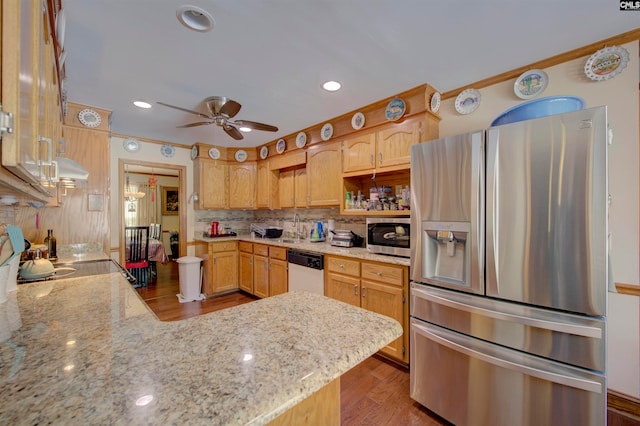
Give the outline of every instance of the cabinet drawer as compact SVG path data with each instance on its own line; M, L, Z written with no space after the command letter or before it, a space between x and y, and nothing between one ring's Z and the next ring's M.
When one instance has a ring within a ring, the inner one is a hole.
M261 256L268 257L269 253L269 246L261 244L254 244L253 246L253 250L254 254Z
M379 281L389 284L403 286L403 267L399 266L383 264L363 263L362 266L362 273L361 277L364 279Z
M237 250L237 241L224 241L226 242L222 242L210 243L211 251L215 253L218 252L228 251L232 251Z
M248 253L252 253L253 251L253 244L248 242L243 241L239 241L238 243L239 251Z
M360 276L360 262L356 260L351 260L342 258L330 257L326 257L327 264L326 266L329 271L358 277Z
M273 246L269 247L269 257L274 259L287 260L287 249L282 247L278 247Z

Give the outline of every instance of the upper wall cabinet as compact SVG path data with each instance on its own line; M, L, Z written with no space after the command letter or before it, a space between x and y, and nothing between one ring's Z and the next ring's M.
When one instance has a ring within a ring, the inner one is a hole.
M234 209L252 209L256 208L256 186L257 166L256 162L248 162L246 163L229 165L229 208Z
M309 148L307 152L307 179L308 207L319 207L338 206L341 204L342 182L340 171L341 142L332 142L328 143L315 145Z
M195 190L198 194L198 202L194 204L194 208L201 209L225 209L229 207L228 185L229 179L229 170L226 161L210 160L203 158L198 158L194 160L194 186Z
M46 2L41 0L26 0L20 1L2 2L2 103L3 111L13 113L12 133L5 133L2 138L2 166L18 176L42 194L47 200L52 194L45 185L50 184L55 175L55 158L57 143L61 136L62 112L59 87L54 40L51 32L50 17Z
M437 137L438 128L437 123L427 120L422 114L408 119L400 123L387 125L374 132L354 136L343 141L342 164L342 172L346 175L354 175L370 173L375 170L380 172L407 169L410 165L410 155L411 145Z

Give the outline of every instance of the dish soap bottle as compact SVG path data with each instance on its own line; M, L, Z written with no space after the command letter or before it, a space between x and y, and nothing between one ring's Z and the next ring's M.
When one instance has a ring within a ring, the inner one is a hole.
M49 259L57 259L57 242L52 229L50 229L49 228L47 237L45 237L44 242L44 243L47 248L48 255Z

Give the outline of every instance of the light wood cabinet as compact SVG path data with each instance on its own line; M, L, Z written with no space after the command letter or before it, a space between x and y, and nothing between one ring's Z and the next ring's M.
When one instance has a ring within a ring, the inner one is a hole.
M281 171L279 181L279 199L281 208L307 207L307 200L308 196L307 191L307 179L306 168L298 168Z
M390 317L396 320L403 326L404 332L402 336L380 350L381 353L404 363L408 363L408 305L407 301L408 289L408 267L369 261L362 261L336 256L326 256L325 287L325 294L329 297Z
M263 298L288 292L288 264L286 258L287 249L282 247L271 246L264 244L253 244L253 295Z
M239 258L239 288L251 294L254 294L254 288L253 283L254 279L253 258L253 244L249 242L240 241L238 242Z
M256 208L262 208L275 209L279 207L279 195L279 176L280 174L278 170L271 170L269 161L259 161L257 165L256 192Z
M203 292L208 297L217 294L238 289L238 241L226 241L224 242L200 242L196 243L196 256L203 259Z
M334 142L315 145L310 147L307 152L307 180L308 184L307 191L309 196L308 201L308 207L340 206L342 198L341 159L341 142Z
M17 195L22 199L46 201L53 195L54 178L56 150L61 134L62 110L59 85L59 71L55 63L56 51L53 41L53 30L48 24L49 14L55 15L56 11L48 10L49 4L40 0L25 0L17 2L3 2L1 18L2 44L2 63L0 67L2 77L0 102L4 112L13 113L13 132L2 135L1 154L2 165L5 169L0 174L0 190L3 195Z
M225 209L229 207L229 169L226 162L217 160L210 160L203 158L197 158L194 162L194 186L195 190L198 194L198 203L194 204L194 208L201 209Z
M256 205L256 184L257 166L255 162L249 162L251 163L233 164L229 165L229 208L234 209L254 209Z
M410 165L410 153L412 145L437 137L437 123L432 123L429 129L427 119L422 116L415 116L407 119L400 123L389 124L382 129L368 134L358 135L343 141L342 164L342 172L351 175L358 172L363 173L370 173L374 170L381 172L392 170L408 169Z

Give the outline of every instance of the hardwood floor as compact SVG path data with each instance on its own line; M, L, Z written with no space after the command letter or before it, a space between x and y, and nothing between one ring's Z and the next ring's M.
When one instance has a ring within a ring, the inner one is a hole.
M409 370L374 354L341 377L341 424L345 426L372 425L390 426L403 425L446 425L450 424L411 399L409 395ZM170 261L167 265L157 264L157 277L146 287L137 288L138 293L161 321L176 321L257 300L257 298L244 292L237 292L200 301L180 303L176 295L179 291L178 263ZM618 426L640 425L638 417L609 408L607 424Z

